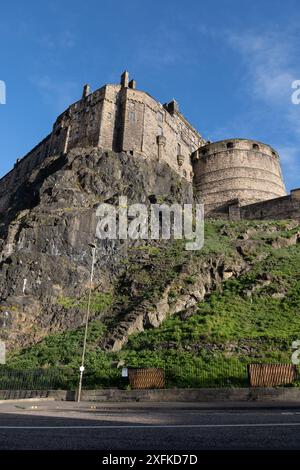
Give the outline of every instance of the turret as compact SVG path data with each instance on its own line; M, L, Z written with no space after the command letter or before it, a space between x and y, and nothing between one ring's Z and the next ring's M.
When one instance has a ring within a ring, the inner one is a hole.
M85 84L83 88L82 98L86 98L90 93L91 92L90 87L88 84Z
M128 71L124 71L122 75L121 74L121 79L120 83L122 87L127 88L128 88L129 84L129 75Z

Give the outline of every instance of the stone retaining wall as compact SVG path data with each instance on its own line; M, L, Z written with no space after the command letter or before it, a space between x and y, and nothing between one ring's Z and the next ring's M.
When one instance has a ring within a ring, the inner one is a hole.
M217 402L240 401L248 402L251 401L264 401L268 402L273 401L300 403L300 388L293 387L287 388L280 387L276 388L228 388L176 389L148 390L124 390L114 389L82 390L82 401L99 402L176 402L188 403L191 402ZM74 401L76 397L76 392L72 391L59 390L39 391L0 391L0 400L6 399L45 398L53 398L59 401Z

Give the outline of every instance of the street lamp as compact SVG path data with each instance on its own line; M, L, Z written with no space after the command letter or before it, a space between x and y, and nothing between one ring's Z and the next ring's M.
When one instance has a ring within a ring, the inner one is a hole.
M89 291L87 310L86 314L85 323L85 330L82 355L80 370L80 374L78 391L77 402L79 403L81 399L82 383L84 370L85 370L84 364L85 360L86 346L87 343L88 325L90 313L90 309L92 289L94 274L94 270L96 255L96 245L92 243L88 244L92 249L92 260L91 273Z

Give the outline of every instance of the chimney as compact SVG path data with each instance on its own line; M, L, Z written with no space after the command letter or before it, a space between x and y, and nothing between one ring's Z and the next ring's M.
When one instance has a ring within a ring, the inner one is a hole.
M128 88L129 84L129 73L126 71L125 70L121 76L121 80L120 83L122 87Z
M134 89L136 89L136 82L133 78L129 83L129 88Z
M165 109L172 115L173 115L177 112L179 112L179 106L177 102L173 99L172 101L164 105Z
M87 84L85 84L83 88L82 98L86 98L90 93L90 86Z

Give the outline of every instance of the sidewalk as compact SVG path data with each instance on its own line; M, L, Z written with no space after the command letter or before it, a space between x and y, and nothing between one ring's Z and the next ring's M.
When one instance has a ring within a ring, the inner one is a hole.
M0 402L0 412L11 411L16 411L16 409L45 411L50 410L89 412L95 411L102 412L157 412L196 411L211 412L215 411L226 412L234 411L281 410L289 410L300 413L300 402L264 401L225 401L203 402L102 402L83 401L79 403L72 401L56 401L52 399L38 399L8 400L4 400Z
M145 411L158 410L204 410L236 410L279 409L300 409L300 402L295 402L267 401L251 401L247 402L243 401L227 401L205 402L193 402L189 403L181 402L120 402L86 402L82 401L81 403L76 403L73 405L80 407L85 407L91 409L104 410L111 411L116 410L131 411L129 410L136 411L141 410Z

